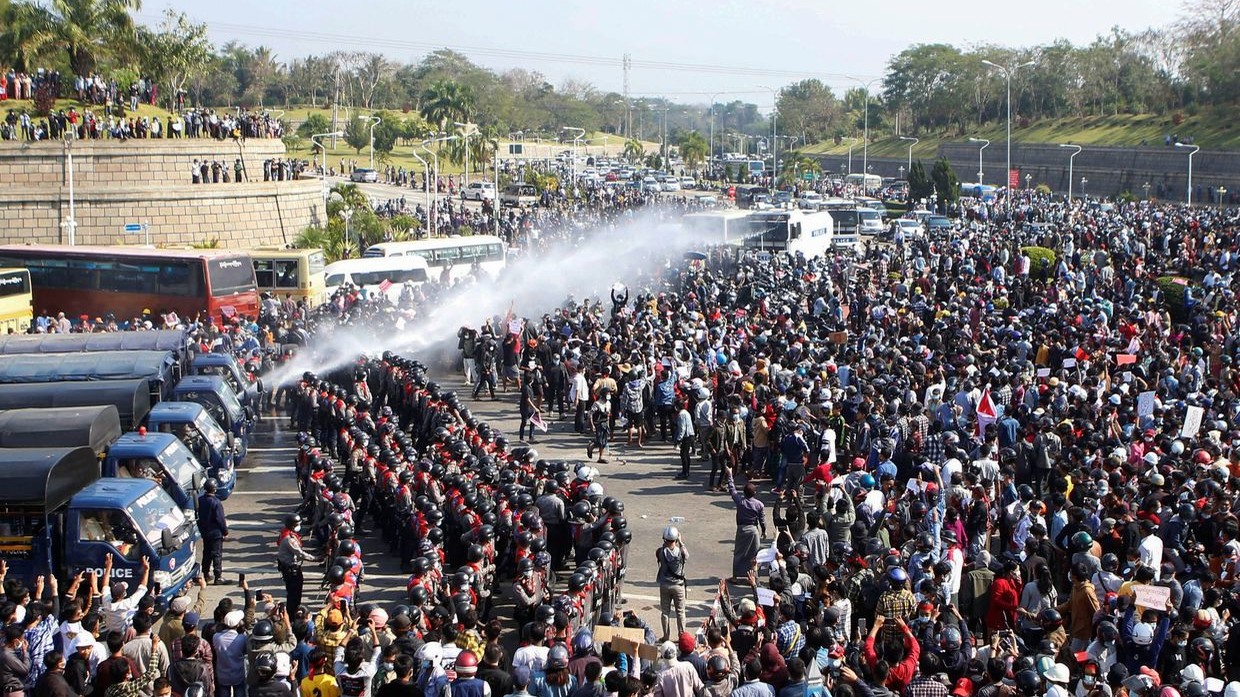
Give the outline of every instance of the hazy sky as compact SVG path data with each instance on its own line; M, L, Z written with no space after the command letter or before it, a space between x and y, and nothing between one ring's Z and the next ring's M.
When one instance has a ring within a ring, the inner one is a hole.
M623 72L618 63L625 52L633 58L629 89L634 96L665 95L677 101L706 103L714 92L733 92L719 100L742 99L767 107L772 97L759 86L780 87L803 77L817 77L842 90L851 84L842 74L870 79L881 75L890 56L915 43L1034 45L1062 37L1081 45L1117 25L1133 31L1172 23L1180 10L1177 0L1041 0L1019 3L939 2L905 0L830 1L826 0L623 0L619 2L525 0L466 0L462 2L427 2L423 0L356 0L349 2L274 0L147 0L138 18L153 24L167 5L185 12L194 20L207 23L217 44L231 39L272 47L281 61L333 50L376 50L398 61L414 61L439 46L461 50L477 63L499 71L516 66L541 72L557 87L569 78L588 81L601 90L623 90ZM711 66L710 70L678 69L668 64Z

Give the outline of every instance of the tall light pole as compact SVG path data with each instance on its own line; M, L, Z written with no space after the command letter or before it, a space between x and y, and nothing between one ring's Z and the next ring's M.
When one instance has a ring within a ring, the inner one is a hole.
M333 139L344 136L344 131L333 131L335 132L330 132L315 134L311 135L310 139L312 143L312 151L315 144L322 150L324 158L323 167L324 176L326 176L327 166L327 149L321 141L315 139L326 137L332 137Z
M68 246L76 246L76 229L77 225L75 213L75 198L74 179L73 158L71 148L71 137L65 137L64 146L66 161L66 173L68 188L68 218L61 223L66 229Z
M432 185L436 188L435 193L438 196L437 185L439 170L438 154L427 146L431 144L437 144L456 139L459 136L453 135L437 138L427 139L421 143L421 147L433 157L434 167L433 177L429 178L427 184L428 190ZM433 204L427 219L431 224L431 230L427 236L433 236L437 231L435 224L435 207Z
M1200 150L1200 146L1187 144L1176 142L1174 146L1184 148L1192 148L1188 156L1187 181L1187 196L1186 201L1187 205L1191 207L1193 194L1192 183L1192 166L1193 156Z
M855 138L849 138L848 152L847 171L846 173L850 174L852 165L852 153L855 142Z
M465 168L464 173L464 181L463 186L468 186L469 180L469 151L468 140L470 136L474 134L474 130L470 128L473 124L457 122L453 125L461 129L461 136L464 141L464 153L465 151L464 164Z
M904 136L900 136L899 140L909 142L908 153L908 168L911 173L912 155L913 147L919 142L918 138Z
M715 103L718 96L722 93L715 93L711 95L710 114L710 138L707 162L708 166L708 170L713 172L713 167L710 163L714 157L714 136L716 116L715 113Z
M1074 159L1083 149L1081 146L1073 144L1059 144L1059 148L1075 148L1075 151L1070 155L1069 162L1069 166L1068 181L1069 185L1068 194L1068 202L1071 203L1072 197L1073 175L1073 167Z
M429 166L425 160L417 154L416 149L410 151L414 158L422 164L424 168L424 172L428 178L427 183L428 185L424 187L424 203L426 210L427 219L428 223L427 227L430 227L429 223L431 214L431 204L429 182L430 171ZM426 232L428 238L430 235L429 228Z
M773 103L771 116L772 124L771 151L772 161L771 184L773 190L777 183L778 163L777 153L778 143L777 122L779 90L766 86L759 86L771 92Z
M983 151L990 145L990 140L981 138L970 137L968 142L977 143L983 143L979 149L979 155L978 182L979 186L983 184Z
M572 163L571 167L573 188L576 188L577 184L576 175L577 153L577 143L579 139L584 138L585 133L585 129L576 127L570 127L564 126L562 130L578 132L573 138L572 142L573 146Z
M366 120L370 121L369 132L370 162L370 169L374 171L375 165L374 128L382 122L381 117L375 116L358 114L358 120Z
M870 86L876 82L880 82L882 78L876 78L867 82L851 76L845 76L847 79L855 81L862 85L864 90L863 119L863 172L868 172L868 120L869 106Z
M1004 177L1004 187L1008 189L1010 174L1012 169L1011 156L1011 77L1014 70L1033 65L1036 61L1030 61L1016 65L1010 68L984 59L981 63L1003 71L1006 82L1006 109L1007 113L1006 140L1006 169Z

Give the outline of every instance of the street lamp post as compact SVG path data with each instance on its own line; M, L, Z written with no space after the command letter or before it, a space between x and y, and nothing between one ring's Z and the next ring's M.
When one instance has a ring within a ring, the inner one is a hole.
M312 143L312 150L314 145L317 145L322 150L324 158L323 163L323 170L324 176L326 176L327 166L327 149L322 142L315 139L326 137L331 137L334 139L339 137L343 137L344 133L341 131L336 131L311 135L310 139Z
M1088 182L1086 177L1082 176L1080 181L1081 187L1081 194L1082 200L1086 200L1085 186Z
M576 127L570 127L564 126L562 130L578 132L578 135L574 136L572 141L573 149L571 169L574 191L577 185L576 175L577 153L577 143L579 139L584 138L585 133L585 129Z
M421 147L432 156L434 164L434 171L433 176L428 178L427 185L428 191L433 185L435 188L435 196L438 197L437 184L439 169L438 154L427 146L431 144L437 144L456 139L458 136L452 135L443 137L430 139L426 140L421 143ZM427 236L433 236L437 231L435 224L436 217L435 212L436 206L433 204L428 215L428 220L431 225L431 229ZM432 198L432 204L436 203Z
M910 143L908 149L908 168L911 173L912 155L913 147L919 142L919 138L912 137L900 136L899 139Z
M374 128L382 122L381 117L376 116L359 114L357 119L370 121L369 132L370 162L370 169L374 170L375 166Z
M1224 186L1220 185L1216 190L1216 203L1221 207L1226 206L1226 194L1228 193L1228 189Z
M1142 186L1144 193L1144 198L1147 202L1149 199L1149 192L1151 188L1150 182L1146 181Z
M984 59L981 63L1003 71L1006 82L1006 109L1007 113L1006 140L1006 168L1004 182L1005 189L1009 183L1008 179L1012 168L1011 157L1011 77L1014 70L1033 65L1036 61L1029 61L1010 68Z
M71 148L71 138L65 137L64 144L66 163L66 173L68 188L68 218L61 223L67 229L67 240L69 246L76 246L76 229L77 225L75 213L75 198L74 179L73 158Z
M898 167L898 175L900 180L903 180L904 178L905 167L902 165Z
M710 136L709 149L707 161L709 170L713 172L713 166L711 163L714 157L714 136L716 116L715 111L715 103L720 93L716 93L711 95L710 116Z
M470 127L473 124L457 122L454 122L454 125L461 129L461 136L464 141L464 178L463 187L468 186L470 169L469 166L469 151L468 140L473 131Z
M429 228L429 224L431 213L431 204L429 184L429 166L423 158L417 154L416 149L410 152L413 157L423 165L424 172L428 178L427 183L429 185L424 187L424 202L428 223L427 227ZM430 233L428 229L426 233L429 238ZM412 177L412 172L410 176Z
M1176 142L1175 147L1192 148L1188 156L1187 181L1187 195L1186 202L1191 208L1193 191L1192 186L1192 166L1193 156L1200 150L1200 146L1187 144Z
M1059 148L1075 148L1074 152L1070 155L1069 162L1069 166L1068 181L1069 185L1068 194L1068 201L1070 205L1072 198L1073 170L1074 159L1083 149L1081 146L1073 144L1060 144Z
M852 160L852 153L855 142L855 138L850 137L849 140L848 151L848 155L847 174L851 174Z
M991 141L987 139L970 137L968 142L979 143L983 143L979 149L979 155L978 182L979 186L983 184L983 152L989 145Z
M777 157L778 145L777 125L778 103L778 91L773 88L766 86L759 86L771 92L773 102L771 118L772 122L771 154L772 160L771 184L773 189L777 182L778 161Z
M880 82L882 78L876 78L867 82L851 76L845 76L846 78L857 82L863 86L864 90L863 119L863 171L868 172L868 120L869 106L870 86L876 82Z

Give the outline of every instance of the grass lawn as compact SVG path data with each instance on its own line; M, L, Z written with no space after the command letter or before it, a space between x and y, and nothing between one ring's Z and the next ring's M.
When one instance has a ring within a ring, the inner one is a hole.
M1137 147L1143 143L1162 148L1164 136L1172 133L1195 138L1195 142L1204 149L1240 150L1240 126L1235 125L1229 115L1202 112L1196 116L1186 116L1181 125L1175 125L1170 115L1131 115L1054 119L1034 122L1025 128L1013 127L1012 142L1048 144L1068 142L1087 146ZM971 137L990 139L993 143L1002 143L1006 134L1006 123L1001 121L963 133L955 131L917 134L921 141L914 146L914 156L926 160L933 156L941 143L959 143ZM869 154L881 157L907 156L909 143L892 136L875 138L869 145ZM845 155L848 151L848 141L838 145L828 141L805 147L805 153ZM861 152L860 139L853 146L854 158Z

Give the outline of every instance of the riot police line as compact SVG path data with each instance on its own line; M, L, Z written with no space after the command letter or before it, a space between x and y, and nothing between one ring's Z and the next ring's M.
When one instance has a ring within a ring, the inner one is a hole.
M476 418L454 392L429 379L425 364L386 351L380 358L359 358L353 365L321 376L306 371L296 385L289 406L291 424L298 431L297 476L303 500L299 509L287 517L280 538L279 568L291 603L301 598L307 561L324 570L321 585L328 606L348 610L365 601L365 568L360 538L373 530L409 574L406 605L397 607L394 616L407 614L415 633L424 636L450 625L476 626L494 616L497 591L507 582L515 619L526 637L534 621L566 642L579 629L612 622L622 598L627 555L632 536L623 514L624 503L606 494L590 464L542 460L534 448L512 445L487 423Z

